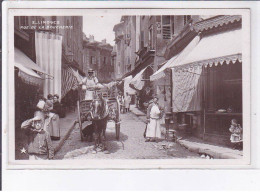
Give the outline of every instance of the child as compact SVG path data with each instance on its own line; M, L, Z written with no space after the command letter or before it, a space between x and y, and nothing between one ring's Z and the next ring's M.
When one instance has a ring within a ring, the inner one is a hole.
M21 129L25 131L26 135L28 135L28 148L29 160L40 160L53 159L54 155L54 150L52 146L52 144L49 133L44 130L43 131L44 123L44 118L39 116L35 116L34 118L24 121L21 126Z
M231 143L235 144L234 145L233 149L235 149L242 144L242 129L240 125L238 124L236 119L232 119L231 121L231 125L229 129L230 132L232 133L230 139Z

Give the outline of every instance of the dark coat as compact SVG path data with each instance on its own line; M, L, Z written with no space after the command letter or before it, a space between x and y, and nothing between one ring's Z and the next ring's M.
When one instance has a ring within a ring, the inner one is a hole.
M53 108L50 112L54 113L60 116L61 114L61 110L62 112L61 108L62 108L60 103L59 102L55 102L54 104L53 102Z

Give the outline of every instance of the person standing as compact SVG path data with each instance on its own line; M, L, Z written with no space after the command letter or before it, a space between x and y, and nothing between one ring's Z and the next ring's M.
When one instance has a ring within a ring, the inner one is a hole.
M88 75L84 78L80 84L81 86L82 84L82 90L83 90L87 91L85 93L85 100L93 100L95 96L95 92L94 89L99 86L99 84L98 80L96 76L94 76L94 70L90 69L88 71Z
M53 110L53 104L48 103L48 101L45 103L44 112L46 112L47 117L46 120L46 129L49 133L51 138L51 140L59 140L60 138L60 131L59 120L59 116L51 111Z
M153 100L153 102L148 106L147 113L147 125L146 138L145 142L149 142L149 141L153 142L157 141L156 142L160 139L161 139L161 135L160 120L162 117L162 113L160 109L159 108L158 101L158 97L154 97Z
M46 103L48 103L51 108L53 108L53 95L52 94L48 94L47 98Z
M61 105L59 101L59 95L57 94L56 93L53 97L53 110L52 108L51 112L57 114L60 118L61 112Z
M54 151L50 137L49 133L44 130L44 117L36 116L34 118L27 120L22 123L21 128L25 133L28 137L28 148L29 160L42 160L53 159L54 155Z
M125 103L125 112L129 112L131 100L131 96L127 93L126 92Z
M125 113L125 100L123 95L121 95L120 98L120 109L121 113Z

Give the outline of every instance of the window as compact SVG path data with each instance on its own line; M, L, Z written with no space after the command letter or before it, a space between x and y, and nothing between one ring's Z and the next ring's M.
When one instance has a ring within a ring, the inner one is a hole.
M89 63L93 64L91 65L96 64L96 58L93 56L91 56L91 62Z
M151 25L149 29L149 45L150 49L154 49L154 44L153 41L154 43L153 38L153 25Z
M228 108L232 107L232 112L242 113L242 63L238 64L227 65L225 64L221 66L213 66L207 69L207 96L207 111L212 112L216 111L219 109L223 109L227 110Z
M106 57L103 58L103 63L106 64Z
M162 29L163 39L171 39L171 25L170 20L171 22L170 16L162 16Z
M191 15L184 15L184 25L186 25L189 21L191 19Z

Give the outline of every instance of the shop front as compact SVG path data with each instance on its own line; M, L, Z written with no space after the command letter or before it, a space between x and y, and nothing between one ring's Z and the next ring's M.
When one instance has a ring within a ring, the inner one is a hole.
M176 66L183 61L186 57L198 43L200 39L199 37L194 37L188 45L181 51L163 64L161 68L156 71L151 77L150 75L150 80L156 83L157 87L157 94L159 97L159 102L164 108L165 112L170 113L172 112L173 108L176 108L173 103L172 99L173 97L172 96L174 92L172 90L175 83L175 82L179 82L183 83L183 79L172 81L174 75L173 74L171 70L171 68L175 67ZM179 87L185 87L185 82L184 84ZM182 98L182 96L179 97Z
M130 82L130 87L134 89L136 92L135 101L138 107L144 110L147 108L149 102L152 98L152 92L153 94L152 87L152 86L149 79L150 76L153 72L153 70L151 66L149 65L143 69L137 74L134 77Z
M16 127L21 125L21 123L25 120L33 117L34 111L39 98L43 93L43 82L45 78L46 73L36 64L19 49L15 48L14 57L15 55L15 67L14 71L15 79L15 115Z
M242 126L242 70L242 47L240 39L242 34L241 28L237 27L232 29L223 29L213 33L204 35L198 35L200 41L196 46L187 56L184 60L172 68L173 95L172 100L173 108L173 112L178 114L177 119L180 128L190 129L190 133L202 138L205 140L224 145L229 145L230 134L229 129L232 119L236 119L238 123Z

